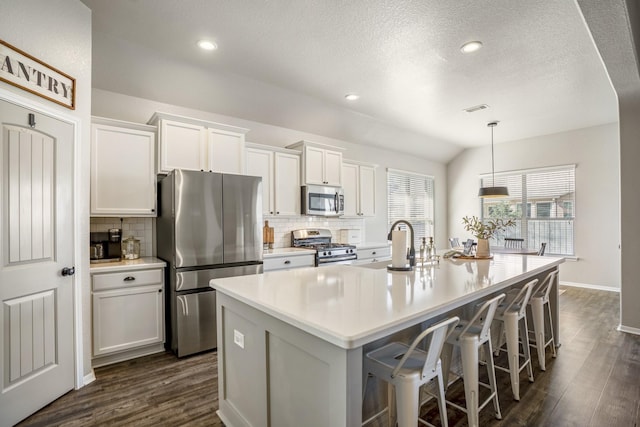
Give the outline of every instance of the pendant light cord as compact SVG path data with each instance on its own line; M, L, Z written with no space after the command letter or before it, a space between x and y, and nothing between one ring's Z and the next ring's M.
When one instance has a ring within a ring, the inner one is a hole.
M489 127L491 127L491 147L492 167L492 187L495 187L495 183L494 160L494 130L495 124L493 124Z

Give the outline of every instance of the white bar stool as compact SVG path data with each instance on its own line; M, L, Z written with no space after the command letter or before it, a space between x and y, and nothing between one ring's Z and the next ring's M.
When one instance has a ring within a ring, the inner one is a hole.
M478 366L479 362L479 350L484 344L486 353L492 355L490 327L499 304L505 297L504 293L485 302L476 312L472 319L468 321L462 320L456 327L445 343L442 358L445 384L448 384L448 378L454 346L459 347L461 351L462 367L466 404L466 408L449 401L446 401L450 406L467 413L469 427L479 427L479 412L492 400L496 418L502 419L498 399L493 357L489 357L486 365L489 378L489 385L479 382ZM491 392L489 396L483 403L479 405L479 385L489 388Z
M420 387L436 377L438 384L438 400L441 420L444 427L448 426L445 402L443 377L440 356L445 341L458 323L459 317L453 317L428 328L415 338L410 346L403 343L393 342L366 354L363 367L365 376L363 387L363 396L366 389L367 374L371 373L394 387L396 395L396 409L399 427L415 427L419 421L427 425L432 425L423 420L419 419L420 395ZM428 349L425 351L417 347L424 339L428 340Z
M550 291L558 273L556 270L549 273L541 284L533 290L529 303L531 310L534 326L535 344L531 345L537 349L539 365L542 371L546 371L545 350L550 344L552 352L552 357L556 358L556 346L554 338L552 317L549 299ZM545 304L547 308L548 324L545 325L545 312L544 308ZM546 340L546 327L547 325L550 335L549 340Z
M516 401L520 401L520 372L527 367L529 381L534 382L530 350L529 345L526 309L532 293L533 287L538 283L538 279L534 279L526 284L521 289L508 292L505 299L498 307L493 321L500 324L500 331L497 337L497 345L494 355L499 356L503 342L503 338L506 342L508 358L508 369L501 366L495 365L495 368L510 373L511 385L514 398ZM519 348L519 334L522 341L524 361L521 366L519 362L520 357Z

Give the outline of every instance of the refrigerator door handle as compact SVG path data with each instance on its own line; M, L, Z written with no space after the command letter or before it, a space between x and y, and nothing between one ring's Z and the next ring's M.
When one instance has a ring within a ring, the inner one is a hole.
M187 316L189 315L189 311L187 302L185 297L183 296L177 296L177 300L180 306L181 311L183 316Z
M339 196L337 191L334 195L334 200L335 212L338 213L339 211Z

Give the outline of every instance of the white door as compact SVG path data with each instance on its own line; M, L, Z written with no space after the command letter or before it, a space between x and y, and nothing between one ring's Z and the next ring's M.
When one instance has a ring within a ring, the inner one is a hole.
M73 388L74 380L73 337L73 271L73 126L34 111L35 127L28 127L30 110L0 100L0 300L0 426L10 426L31 414Z

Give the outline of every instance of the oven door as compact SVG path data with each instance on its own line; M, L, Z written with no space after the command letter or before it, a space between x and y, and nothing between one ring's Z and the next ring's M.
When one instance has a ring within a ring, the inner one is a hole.
M339 216L344 214L344 197L342 188L337 187L319 186L311 186L302 186L302 210L305 215L326 216Z

